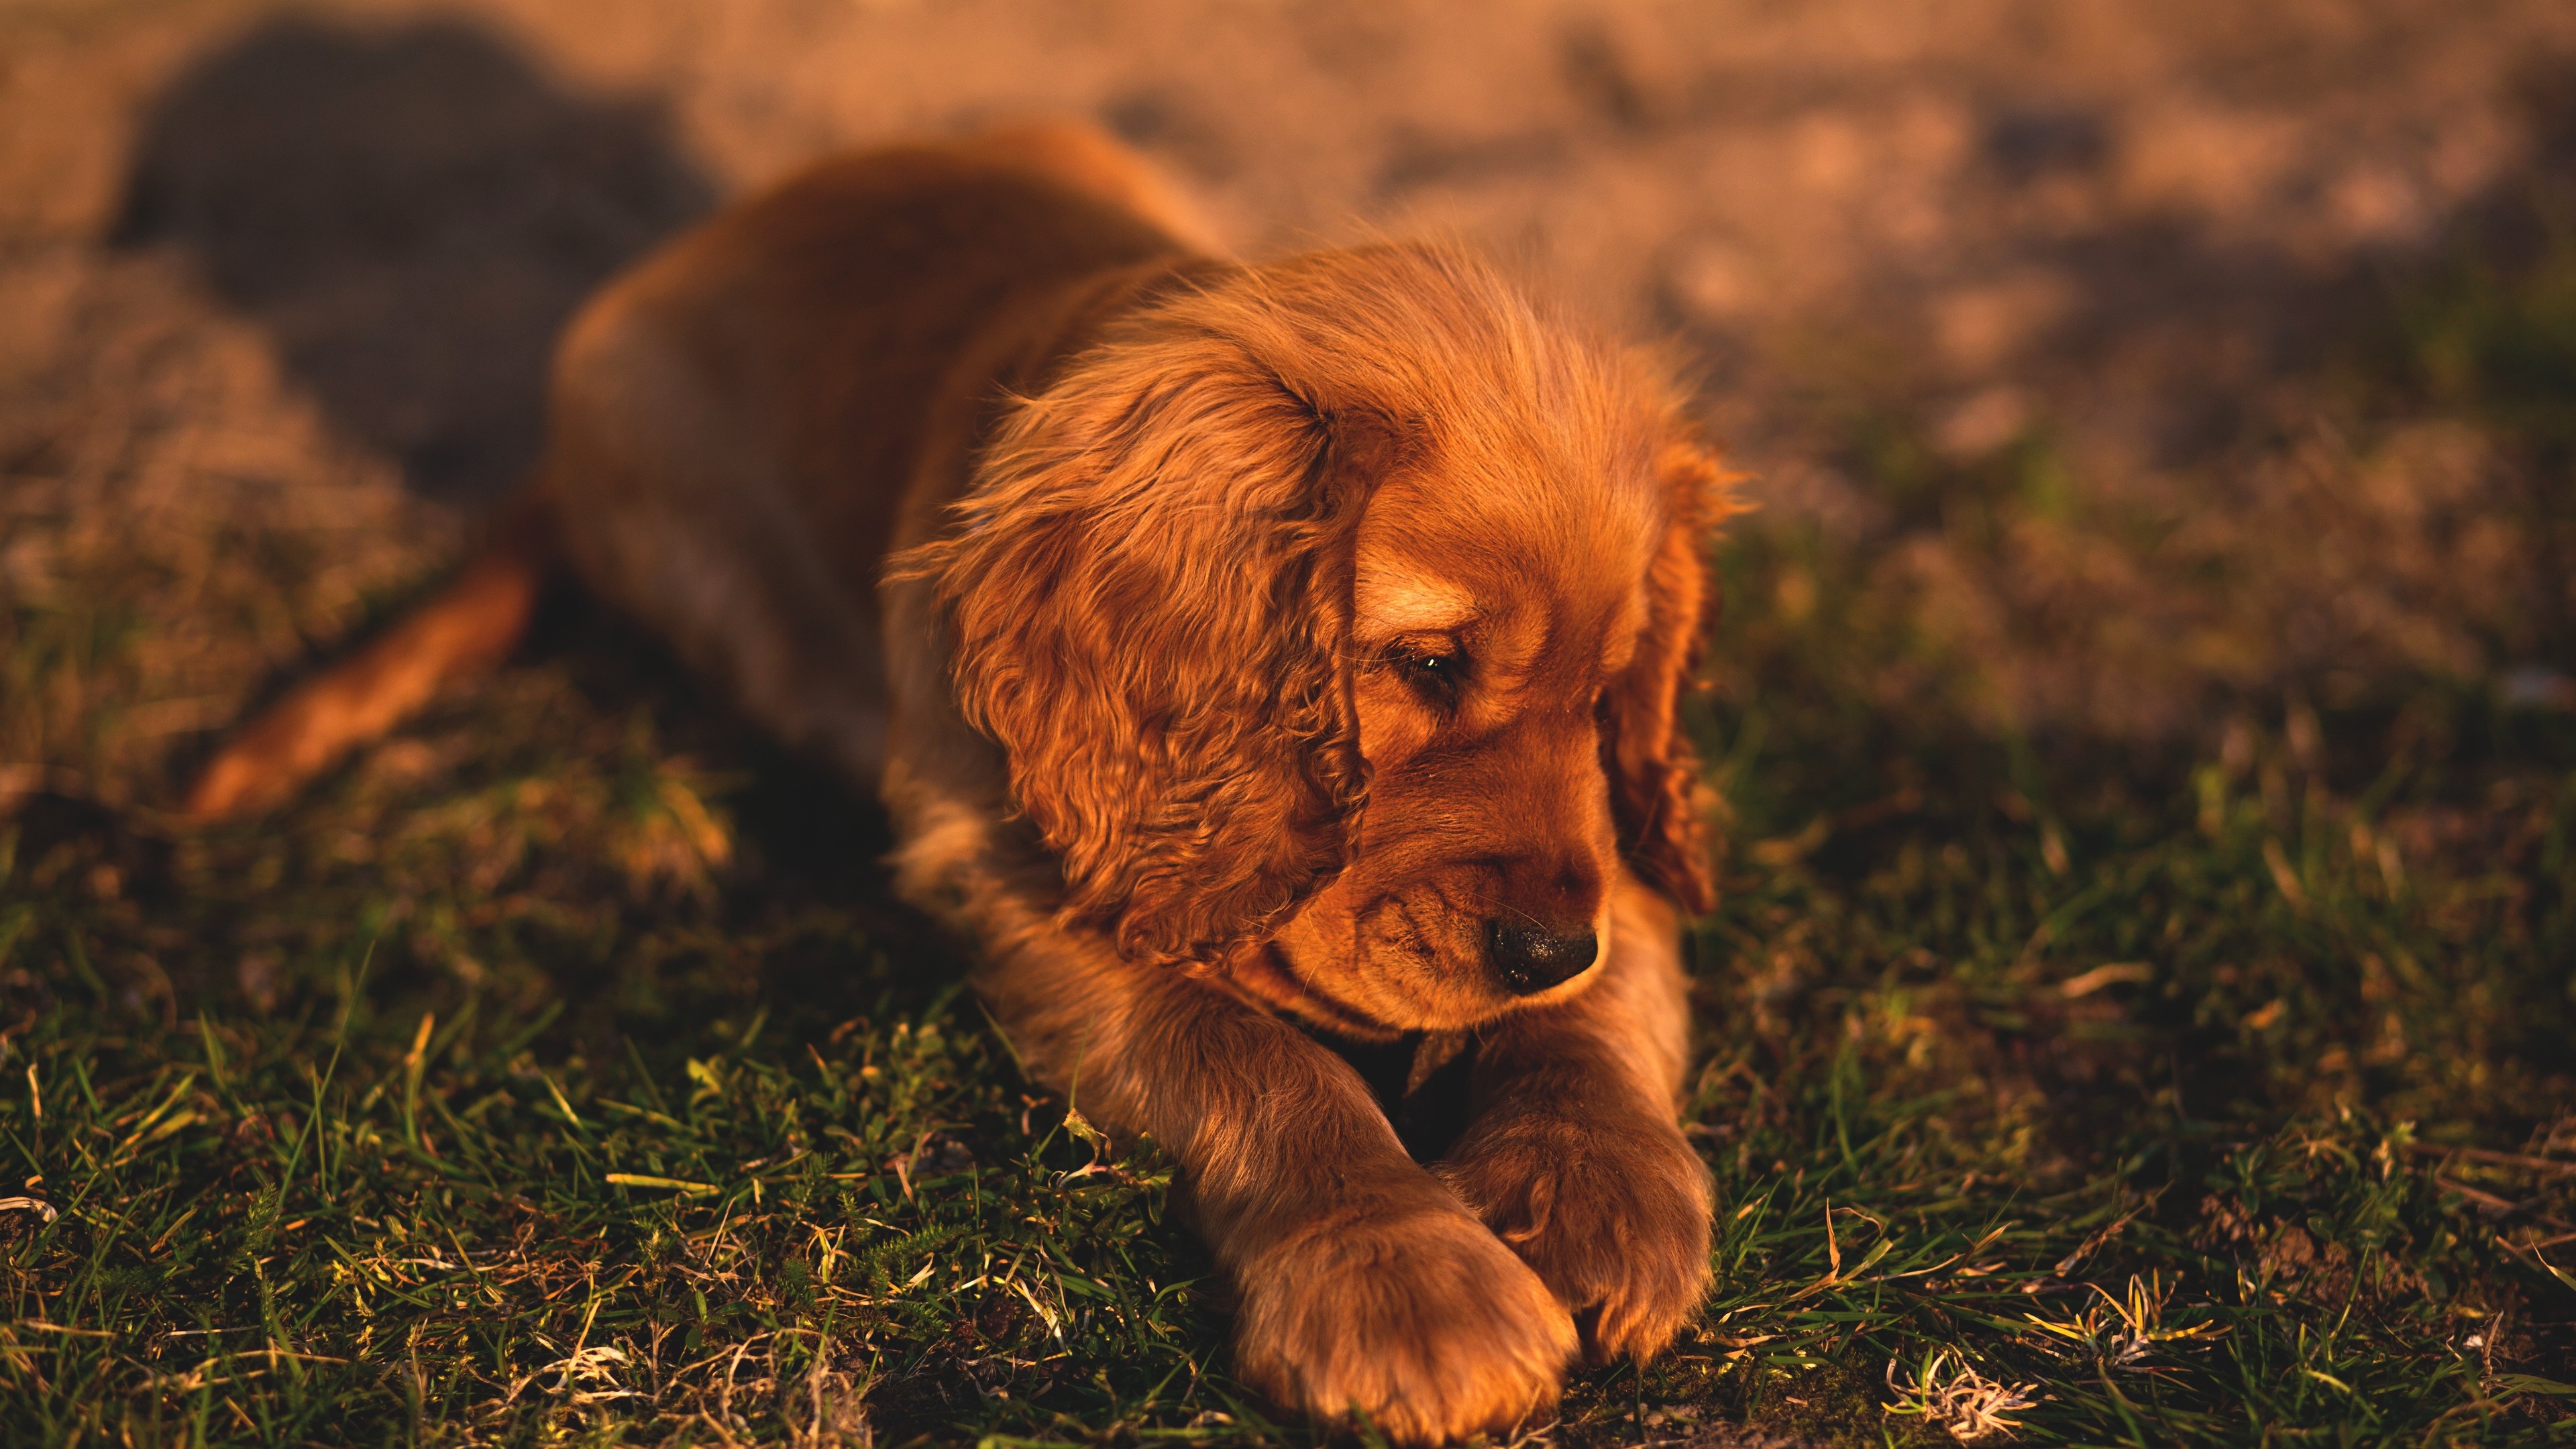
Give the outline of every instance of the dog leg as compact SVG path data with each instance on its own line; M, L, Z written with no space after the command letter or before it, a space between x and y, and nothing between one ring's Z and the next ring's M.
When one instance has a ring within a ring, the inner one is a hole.
M993 942L980 984L1019 1046L1056 1082L1070 1084L1079 1108L1121 1135L1147 1134L1178 1159L1185 1205L1239 1295L1235 1360L1239 1375L1284 1404L1336 1425L1361 1417L1395 1442L1421 1445L1506 1427L1553 1403L1577 1343L1571 1321L1538 1277L1405 1153L1356 1071L1293 1027L1222 990L1170 968L1133 966L1096 947L1033 924L1013 941Z
M1703 1296L1710 1278L1711 1196L1707 1170L1679 1131L1674 1106L1686 1060L1687 982L1678 959L1679 915L1668 901L1624 877L1613 898L1611 947L1602 978L1565 1005L1508 1018L1485 1034L1476 1061L1471 1125L1435 1170L1538 1274L1581 1327L1586 1359L1597 1366L1623 1354L1643 1362L1666 1346Z
M274 808L352 749L389 731L429 701L441 687L488 671L508 655L527 627L552 564L551 529L540 504L524 493L505 508L482 547L456 579L349 656L296 687L235 733L206 764L179 809L184 818L212 822Z
M559 526L564 559L586 590L657 634L700 677L719 681L740 711L790 748L833 769L862 790L875 786L882 765L885 728L883 648L869 586L877 554L865 538L824 538L801 511L773 440L782 428L764 397L728 383L729 356L710 357L686 341L687 329L656 312L651 286L662 278L649 268L596 299L565 333L550 398L550 463L541 482Z

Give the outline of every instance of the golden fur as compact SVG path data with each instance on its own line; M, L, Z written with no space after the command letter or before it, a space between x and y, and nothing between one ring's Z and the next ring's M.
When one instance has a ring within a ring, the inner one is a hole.
M207 770L189 804L206 817L260 807L514 640L549 567L650 625L764 725L881 793L897 823L899 888L975 943L977 985L1032 1066L1117 1135L1149 1134L1177 1157L1185 1206L1236 1290L1238 1371L1290 1407L1422 1443L1506 1426L1553 1402L1569 1361L1658 1352L1694 1306L1708 1277L1709 1189L1674 1119L1687 1031L1679 926L1709 895L1675 702L1707 604L1700 549L1725 504L1720 476L1656 372L1535 307L1485 267L1444 248L1389 244L1246 267L1220 258L1145 167L1090 130L1050 126L831 161L679 238L603 291L566 332L553 376L548 456L482 557L451 590L247 727ZM1465 1044L1466 1124L1428 1166L1415 1162L1350 1052L1422 1034Z

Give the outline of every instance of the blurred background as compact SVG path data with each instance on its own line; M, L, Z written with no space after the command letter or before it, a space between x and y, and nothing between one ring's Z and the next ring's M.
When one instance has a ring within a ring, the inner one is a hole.
M232 717L248 691L453 555L459 522L508 484L535 448L538 376L553 328L600 278L691 219L832 149L1035 113L1092 115L1169 167L1248 255L1417 230L1462 236L1634 335L1672 340L1761 503L1757 608L1791 620L1860 582L1907 637L1886 701L1926 688L2006 729L2209 744L2235 715L2363 701L2392 676L2436 675L2542 708L2576 705L2570 661L2570 179L2576 167L2576 12L2559 3L1953 0L1169 3L1165 0L473 0L469 3L17 0L0 13L0 592L18 604L0 758L20 791L77 772L87 794L130 798L178 741ZM32 662L68 650L92 663L67 674Z
M2033 1436L2090 1443L2469 1438L2506 1419L2553 1443L2576 1387L2565 1256L2576 1230L2576 6L2560 0L447 0L0 0L0 1189L0 1439L165 1441L182 1420L249 1442L610 1433L820 1444L1131 1425L1277 1444L1222 1376L1224 1329L1144 1160L1105 1174L955 988L956 949L886 897L873 813L748 733L617 621L558 608L510 669L452 696L267 820L199 833L160 813L219 731L436 580L534 453L549 338L589 289L679 227L833 149L1049 113L1095 117L1169 169L1247 256L1411 231L1458 236L1631 336L1669 346L1758 504L1715 549L1727 602L1689 722L1708 762L1723 900L1694 930L1700 1043L1686 1119L1717 1177L1720 1287L1682 1353L1578 1381L1555 1442L1577 1448L1738 1421L1772 1430L1707 1446L1933 1438L1936 1354L2036 1387ZM999 1257L1101 1289L1052 1307L990 1279Z

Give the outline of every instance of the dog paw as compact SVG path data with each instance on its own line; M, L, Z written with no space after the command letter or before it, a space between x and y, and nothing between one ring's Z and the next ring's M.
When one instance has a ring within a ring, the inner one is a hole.
M1579 1342L1568 1315L1534 1272L1475 1220L1445 1201L1439 1207L1401 1212L1375 1221L1341 1219L1302 1224L1289 1238L1249 1259L1238 1276L1237 1370L1277 1401L1328 1425L1355 1427L1363 1421L1394 1443L1425 1446L1511 1426L1554 1403Z
M1485 1124L1433 1171L1537 1274L1580 1328L1585 1361L1595 1367L1625 1355L1643 1363L1664 1348L1702 1300L1710 1281L1711 1195L1707 1170L1675 1127L1661 1122L1635 1123L1617 1131L1594 1122L1540 1118Z

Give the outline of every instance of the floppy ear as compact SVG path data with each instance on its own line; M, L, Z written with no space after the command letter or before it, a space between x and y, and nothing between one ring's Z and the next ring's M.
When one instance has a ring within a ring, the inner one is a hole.
M1693 801L1701 780L1698 757L1678 719L1679 696L1697 661L1700 640L1715 614L1716 597L1703 560L1710 529L1733 509L1726 490L1732 478L1696 440L1676 436L1662 445L1655 464L1669 522L1647 576L1648 622L1631 663L1604 694L1604 754L1622 855L1640 877L1692 913L1705 912L1715 904L1704 823Z
M954 640L954 679L965 717L1004 749L1014 801L1063 864L1063 921L1107 928L1123 955L1148 962L1210 962L1271 930L1284 913L1344 865L1366 782L1343 657L1350 619L1350 548L1372 476L1368 427L1337 420L1229 342L1205 334L1099 348L1018 409L984 457L958 533L918 557L935 575Z

